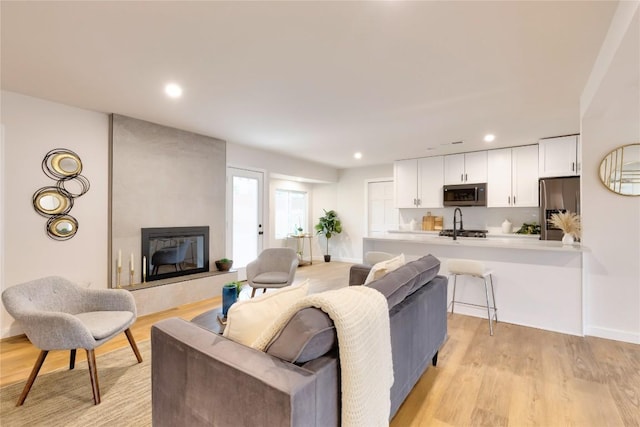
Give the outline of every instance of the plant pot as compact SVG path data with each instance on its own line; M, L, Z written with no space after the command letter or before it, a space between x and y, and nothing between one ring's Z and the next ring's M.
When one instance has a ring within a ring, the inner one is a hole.
M331 260L331 255L324 255L324 261L326 262L330 262Z
M233 264L233 261L227 262L225 262L215 261L215 264L218 271L229 271L231 268Z
M573 235L567 233L563 235L562 241L563 245L571 245L573 244L575 240L573 236Z

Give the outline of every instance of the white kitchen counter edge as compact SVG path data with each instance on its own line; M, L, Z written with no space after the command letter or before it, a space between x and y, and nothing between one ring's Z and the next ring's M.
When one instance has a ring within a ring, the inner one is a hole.
M439 236L433 232L426 232L412 231L410 232L396 232L374 233L363 239L381 240L449 246L457 246L495 248L531 250L540 251L583 252L588 251L588 248L578 243L571 245L564 245L558 241L542 241L531 237L521 238L505 237L471 238L458 237L455 241L450 237L443 237Z

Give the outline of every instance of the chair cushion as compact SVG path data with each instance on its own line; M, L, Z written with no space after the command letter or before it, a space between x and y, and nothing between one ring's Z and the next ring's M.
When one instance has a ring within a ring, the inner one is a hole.
M316 307L308 307L297 312L271 342L266 349L267 353L289 362L300 364L318 358L337 346L337 335L333 322L326 313Z
M405 258L403 253L397 256L390 259L384 260L377 263L372 267L364 283L366 285L373 281L378 279L382 277L389 272L393 271L405 264Z
M134 313L127 311L97 311L93 312L88 312L80 313L75 315L89 330L95 340L101 340L106 338L125 329L130 324L134 318Z
M252 280L254 284L278 284L287 283L289 279L289 273L281 272L267 272L256 275Z
M308 294L309 285L307 279L300 285L286 287L277 291L267 293L261 296L247 300L237 302L230 307L227 316L227 324L224 331L223 336L246 346L250 346L273 321L283 312L300 299Z

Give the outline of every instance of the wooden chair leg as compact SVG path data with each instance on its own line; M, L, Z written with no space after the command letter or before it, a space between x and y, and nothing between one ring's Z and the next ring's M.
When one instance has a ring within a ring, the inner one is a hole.
M71 349L70 354L70 358L69 369L72 370L74 369L75 365L76 353L76 349Z
M90 377L91 381L94 403L97 406L100 402L100 393L97 373L97 369L95 357L95 352L92 348L91 350L87 349L86 351Z
M39 372L48 353L49 352L42 349L37 359L25 386L20 396L16 405L17 407L23 405L24 402Z
M141 363L143 360L137 346L133 336L129 328L128 327L125 331L126 336L133 351L137 359L138 363Z

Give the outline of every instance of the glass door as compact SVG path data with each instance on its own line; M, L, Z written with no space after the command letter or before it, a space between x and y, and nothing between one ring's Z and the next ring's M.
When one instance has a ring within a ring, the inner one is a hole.
M227 194L228 200L227 207L227 253L232 255L233 263L233 268L238 270L238 280L246 280L246 265L257 257L262 250L263 246L263 172L234 168L227 168Z

